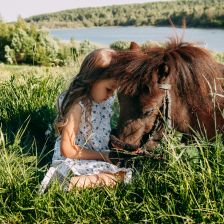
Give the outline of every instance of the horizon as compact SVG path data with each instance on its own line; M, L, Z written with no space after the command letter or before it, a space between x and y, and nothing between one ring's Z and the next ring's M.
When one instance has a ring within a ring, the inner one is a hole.
M169 0L115 0L104 0L103 2L100 0L92 0L90 3L89 0L77 1L79 0L73 0L72 2L68 0L54 0L54 4L52 4L52 0L41 0L37 1L33 0L21 0L17 2L15 2L12 0L8 0L3 2L3 0L0 0L1 7L0 10L0 15L3 21L8 22L13 22L17 20L20 15L22 18L26 18L37 15L57 12L72 9L82 8L95 7L99 7L116 5L133 4L149 3L152 2L171 1Z

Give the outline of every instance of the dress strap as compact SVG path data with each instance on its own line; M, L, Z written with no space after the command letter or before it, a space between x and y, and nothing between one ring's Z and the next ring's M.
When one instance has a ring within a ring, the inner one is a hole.
M43 194L46 190L50 183L53 178L53 176L55 176L57 170L58 169L54 167L50 167L44 178L41 183L40 187L39 188L39 194Z
M85 107L82 101L78 101L80 102L78 103L81 107L83 110Z

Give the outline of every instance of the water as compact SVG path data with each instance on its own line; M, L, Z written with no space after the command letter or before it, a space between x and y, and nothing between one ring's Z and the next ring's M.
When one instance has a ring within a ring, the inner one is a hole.
M219 52L224 52L224 30L220 29L207 29L191 28L187 28L185 31L179 28L174 29L169 27L153 27L149 26L145 27L134 27L131 26L127 27L97 27L87 28L65 29L51 29L50 32L51 35L61 40L69 40L72 38L79 41L88 40L92 42L101 44L107 46L114 42L114 41L121 40L135 41L140 44L150 40L154 41L165 42L176 33L181 36L184 32L184 38L185 41L195 42L201 44L201 46L204 46L211 50Z

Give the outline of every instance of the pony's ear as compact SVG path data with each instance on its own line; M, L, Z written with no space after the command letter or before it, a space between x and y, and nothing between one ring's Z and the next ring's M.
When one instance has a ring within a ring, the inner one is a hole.
M130 50L141 50L141 47L135 42L131 42L130 45Z
M168 76L170 72L170 70L167 64L163 64L159 66L158 71L158 75L159 77L158 82L161 83L165 81Z

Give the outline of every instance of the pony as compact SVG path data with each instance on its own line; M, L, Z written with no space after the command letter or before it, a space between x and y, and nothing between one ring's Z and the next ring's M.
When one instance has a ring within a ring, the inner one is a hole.
M224 65L216 61L213 56L208 50L193 43L185 42L176 37L171 39L161 46L146 47L142 49L134 42L131 43L131 49L120 52L118 55L116 67L111 70L115 75L119 76L120 88L118 92L118 96L120 107L120 114L117 129L111 135L111 142L114 148L124 149L133 151L143 146L149 151L153 149L162 138L166 127L172 128L190 137L198 132L210 140L214 138L218 132L223 134L224 130Z

